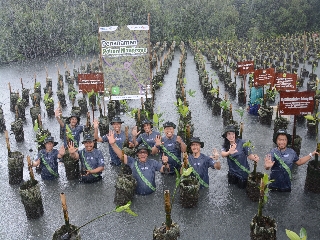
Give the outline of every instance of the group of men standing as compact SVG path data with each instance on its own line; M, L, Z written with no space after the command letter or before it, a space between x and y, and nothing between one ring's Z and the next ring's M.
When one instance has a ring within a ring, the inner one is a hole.
M41 177L45 180L50 180L58 177L58 162L66 153L66 148L71 158L80 161L82 168L80 180L86 184L102 180L101 175L105 166L104 156L100 150L94 147L95 141L109 143L110 164L117 166L125 164L131 168L133 176L137 181L136 193L143 195L150 194L156 190L155 179L155 171L166 172L170 174L175 174L175 170L182 171L181 154L187 151L187 147L182 138L174 133L176 126L172 121L163 123L164 133L162 137L159 132L153 131L153 123L149 120L142 121L141 131L137 131L137 126L133 128L130 140L130 147L137 147L136 157L127 156L122 150L126 135L120 128L123 122L119 116L114 117L110 123L113 129L103 136L99 136L98 130L99 122L94 119L94 134L86 133L83 138L84 149L78 150L81 134L85 128L79 124L80 118L72 114L65 123L60 118L61 112L56 109L56 118L64 132L64 145L58 150L53 148L56 144L52 136L47 136L44 142L45 148L40 150L37 159L31 165L41 167ZM224 142L220 155L215 148L211 157L201 153L204 143L197 137L193 137L190 141L191 152L188 156L188 162L186 167L192 167L192 173L199 181L201 188L209 186L209 179L208 168L220 170L221 166L218 155L227 158L228 168L228 184L236 184L241 188L245 188L250 171L248 160L259 162L259 156L252 154L249 146L245 146L245 141L238 138L237 126L227 126L222 135ZM293 163L300 165L305 163L318 153L314 151L308 155L299 159L293 149L287 147L291 137L285 130L279 130L274 137L274 141L277 146L266 156L264 165L266 169L271 169L270 178L274 180L270 185L271 189L279 191L291 191L291 171ZM154 156L159 156L160 160L153 160Z

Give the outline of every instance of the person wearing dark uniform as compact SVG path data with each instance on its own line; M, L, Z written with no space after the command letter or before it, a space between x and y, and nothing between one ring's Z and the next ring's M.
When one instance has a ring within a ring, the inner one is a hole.
M291 143L291 135L287 133L287 131L283 129L279 129L274 136L273 141L277 146L277 147L271 150L269 154L265 158L265 163L264 165L266 170L269 170L271 168L270 180L275 180L269 184L269 188L274 191L287 192L291 192L291 179L293 163L299 166L309 161L314 155L319 153L315 151L299 159L296 153L293 149L287 147L287 145Z
M152 159L148 159L148 155L151 153L147 146L140 144L137 149L137 159L131 157L124 154L123 157L123 163L126 164L131 168L133 177L136 179L137 183L136 193L140 195L147 195L152 193L156 190L155 179L155 172L157 171L164 172L164 168L169 169L169 165L165 159L161 162ZM117 146L115 137L114 136L114 131L111 130L107 135L109 143L112 148L119 158L122 159L122 150Z
M38 156L36 161L32 162L32 166L35 167L39 166L41 173L41 178L44 180L51 180L55 179L59 177L58 170L58 159L62 158L65 154L65 150L64 146L61 146L59 150L52 148L57 145L57 142L54 142L54 138L52 136L48 136L44 141L45 148L40 150L38 153Z
M116 140L116 143L121 150L123 147L124 142L126 139L125 132L121 130L121 125L123 122L120 117L117 116L113 118L110 124L111 124L114 131L114 135ZM109 142L107 136L107 135L100 137L98 135L98 131L99 123L97 119L95 119L94 122L94 136L98 143L99 142ZM120 159L109 144L109 152L111 160L111 164L117 166L121 165L121 163Z
M141 133L141 131L137 132L137 127L134 127L132 131L133 143L136 146L143 144L148 147L149 150L152 151L152 147L156 144L155 143L156 136L160 136L160 133L152 130L152 124L153 124L151 120L150 120L147 119L142 121L142 127L144 131L144 133ZM137 137L138 135L138 139Z
M90 134L86 134L82 143L85 145L85 148L79 151L74 147L74 143L70 141L68 148L69 148L69 152L71 157L76 160L80 159L81 168L81 172L80 181L84 183L91 183L99 181L102 179L101 174L104 169L104 158L102 152L94 147L94 141L95 141L94 137Z
M237 138L238 132L233 124L226 127L224 132L222 136L225 140L221 152L221 156L227 158L229 168L228 177L228 184L236 184L240 188L246 188L248 176L250 172L249 164L247 158L253 161L258 162L259 158L256 154L252 154L250 148L243 146L245 142L244 140Z
M187 148L186 144L183 141L181 137L174 134L174 130L177 126L173 123L171 122L167 122L163 124L165 136L161 137L162 136L156 136L156 142L153 148L152 149L152 153L155 154L160 153L162 157L162 160L167 160L170 166L170 172L171 174L175 173L175 169L179 171L180 171L181 165L181 154L182 152L186 152Z
M213 153L214 155L209 157L202 153L200 149L204 147L204 143L200 141L200 137L193 137L190 141L190 145L192 153L193 154L189 154L188 159L188 166L185 167L189 166L193 168L192 174L196 177L200 184L200 188L207 187L209 187L209 179L208 170L210 167L214 169L220 170L221 166L220 162L216 160L218 160L219 155L216 149L214 149Z
M61 112L58 108L55 112L55 116L60 125L63 130L64 134L64 146L66 149L68 145L67 140L67 133L70 132L72 137L69 137L69 141L73 141L75 143L75 147L79 147L80 141L80 135L84 130L84 126L82 125L80 125L80 117L76 115L73 113L72 112L70 116L66 121L66 123L63 122L61 118Z

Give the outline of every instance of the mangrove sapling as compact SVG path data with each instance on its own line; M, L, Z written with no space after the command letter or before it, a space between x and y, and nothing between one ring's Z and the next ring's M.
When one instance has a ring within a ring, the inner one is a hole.
M66 225L62 226L61 229L66 230L63 232L58 230L60 230L59 228L55 233L53 237L53 240L58 239L56 240L61 239L66 240L71 238L72 234L75 233L79 232L80 229L89 224L107 215L114 213L114 212L119 213L124 211L131 215L132 216L139 216L135 212L130 209L131 201L128 202L128 203L122 206L118 206L113 210L105 213L95 218L84 224L79 227L70 230L66 228L63 229L62 227L67 226L68 223L69 225L69 219L68 217L66 221L65 219Z
M250 232L251 239L256 240L262 240L266 239L275 240L276 238L276 223L274 219L262 215L262 210L267 201L269 189L268 186L272 181L273 180L269 180L269 176L265 173L261 179L260 188L259 186L260 192L258 208L258 212L257 215L255 215L250 225L251 234Z
M302 227L300 230L299 236L297 233L296 233L290 230L286 229L286 233L287 237L291 240L307 240L307 234L306 229Z

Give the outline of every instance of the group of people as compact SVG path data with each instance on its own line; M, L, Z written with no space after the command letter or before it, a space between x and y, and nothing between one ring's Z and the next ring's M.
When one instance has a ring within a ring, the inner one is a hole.
M227 159L229 169L228 174L228 184L235 184L240 188L245 188L250 170L248 159L256 162L260 160L259 156L251 152L250 146L246 146L245 141L239 138L237 127L232 125L226 127L222 136L224 140L220 155L215 148L211 157L200 152L204 145L199 137L192 137L190 141L191 152L188 156L187 166L182 167L182 153L186 152L188 147L180 136L175 135L176 124L168 121L163 124L164 132L162 137L159 132L153 131L152 121L144 120L141 127L143 132L137 131L137 127L133 128L130 140L130 147L137 147L135 158L122 153L122 148L126 137L121 128L123 122L119 116L114 117L110 123L113 129L106 135L100 137L98 131L99 123L95 118L94 123L94 134L86 133L83 138L84 149L78 150L81 134L85 128L79 124L80 118L72 114L65 123L60 118L61 112L56 109L56 118L64 132L64 145L58 150L54 149L56 143L51 135L44 140L45 148L39 151L37 160L33 162L32 166L38 166L42 169L41 176L44 180L50 180L58 177L58 160L64 156L67 149L70 157L81 163L81 181L85 183L92 183L102 179L101 175L105 166L104 156L100 150L94 147L95 141L109 143L110 164L117 166L125 164L131 168L133 176L137 181L136 193L143 195L150 194L156 190L155 181L155 171L175 174L175 169L182 172L185 167L192 167L192 173L199 181L201 188L209 186L208 168L220 170L221 166L219 155ZM276 146L264 159L265 170L271 169L270 179L274 180L268 187L276 191L291 191L291 174L293 163L300 165L306 163L318 152L314 151L306 156L299 158L293 149L287 147L291 140L291 135L281 129L275 135L273 140Z

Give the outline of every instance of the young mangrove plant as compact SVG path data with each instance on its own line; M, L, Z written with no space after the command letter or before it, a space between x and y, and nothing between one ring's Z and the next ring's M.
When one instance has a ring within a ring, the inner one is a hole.
M296 233L290 230L286 229L286 233L287 237L291 240L307 240L307 234L306 229L302 227L300 230L299 236L297 233Z

